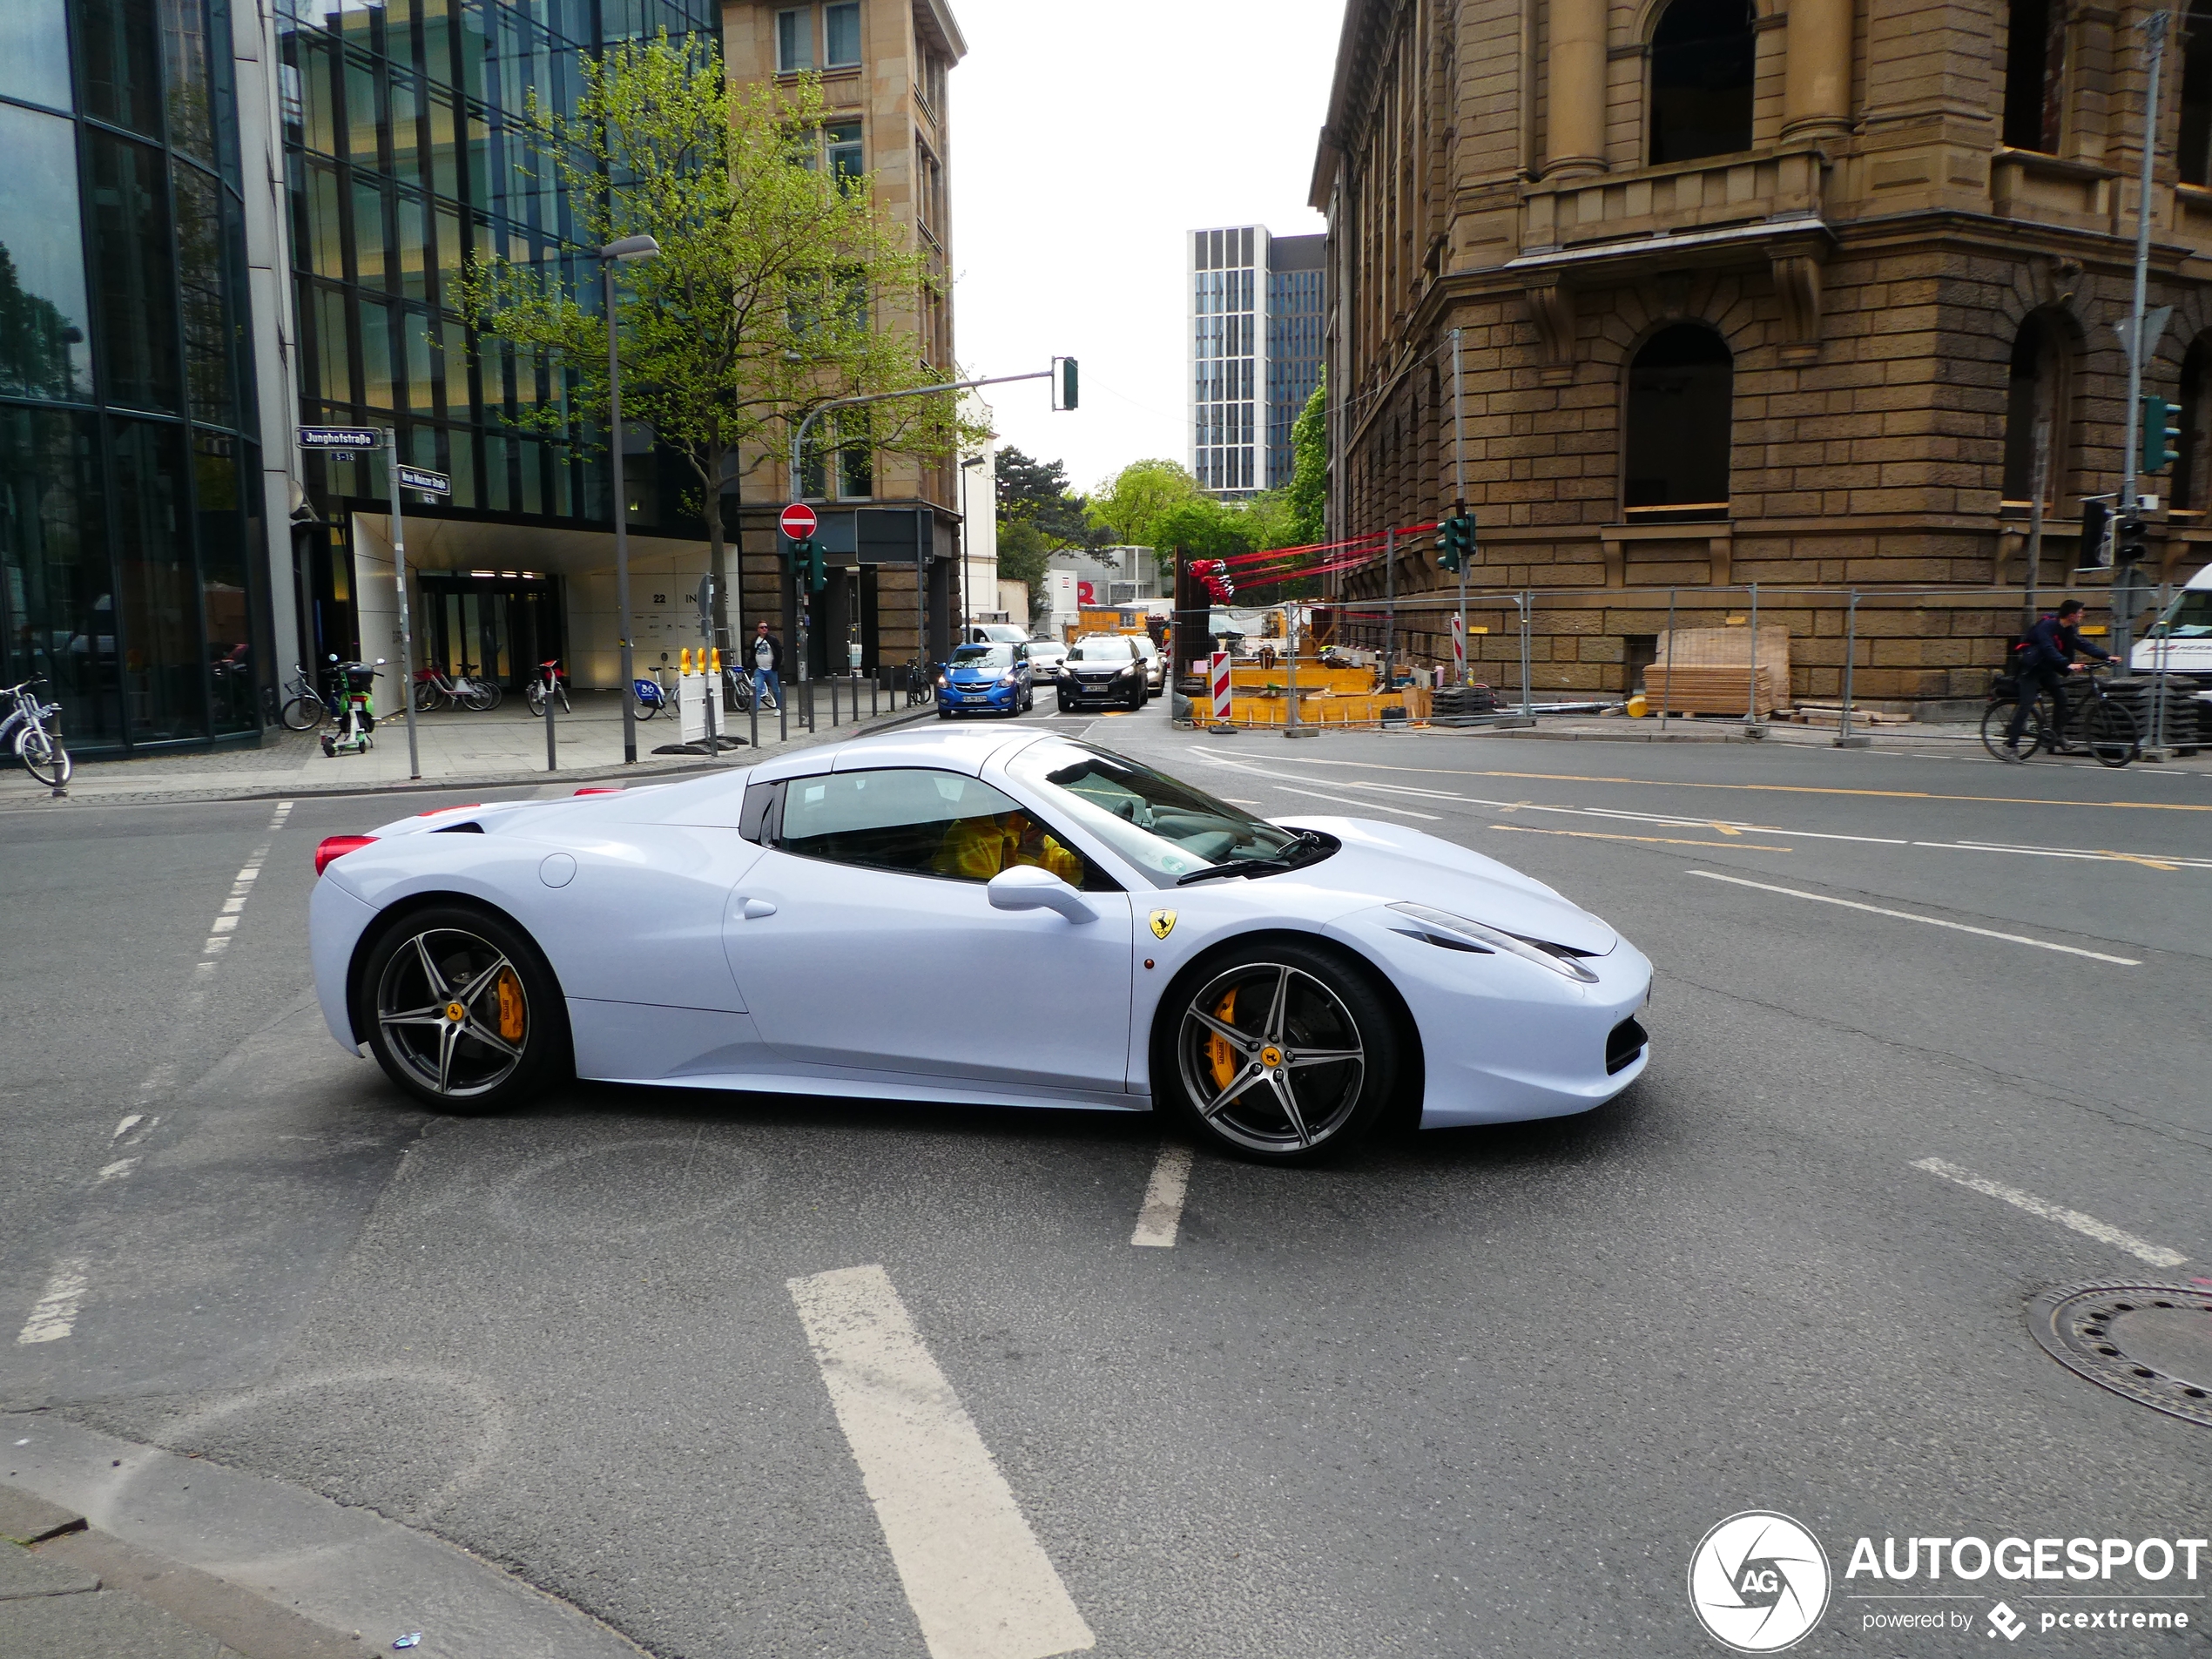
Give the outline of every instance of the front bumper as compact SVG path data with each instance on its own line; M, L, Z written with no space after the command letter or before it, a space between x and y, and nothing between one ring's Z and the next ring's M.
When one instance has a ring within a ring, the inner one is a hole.
M1642 1075L1649 1062L1648 1042L1623 1053L1635 1034L1617 1032L1648 1007L1653 975L1649 958L1623 939L1604 956L1581 959L1598 979L1584 984L1509 955L1458 952L1407 936L1392 926L1397 913L1376 908L1345 917L1329 929L1383 966L1406 1003L1420 1035L1426 1075L1420 1126L1436 1128L1526 1121L1588 1111L1618 1095Z
M1127 700L1132 691L1143 685L1141 677L1127 678L1087 679L1071 675L1059 684L1059 695L1066 701L1109 703Z
M1019 697L1019 687L1001 685L995 682L955 684L937 687L937 705L941 710L957 711L963 710L991 711L1003 711L1015 706Z

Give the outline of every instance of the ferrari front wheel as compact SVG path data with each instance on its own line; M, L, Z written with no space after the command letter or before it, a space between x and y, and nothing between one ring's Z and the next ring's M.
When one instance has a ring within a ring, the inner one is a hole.
M1270 941L1235 948L1210 962L1162 1010L1152 1062L1156 1096L1200 1136L1226 1151L1268 1163L1303 1163L1346 1150L1370 1134L1393 1093L1399 1073L1399 1039L1390 1011L1365 974L1335 952L1291 941Z
M428 1105L448 1113L475 1114L502 1110L533 1096L566 1069L567 1035L562 1000L550 968L530 940L505 919L470 907L454 906L416 910L389 924L376 939L363 966L357 1031L364 1034L379 1063L395 1083Z

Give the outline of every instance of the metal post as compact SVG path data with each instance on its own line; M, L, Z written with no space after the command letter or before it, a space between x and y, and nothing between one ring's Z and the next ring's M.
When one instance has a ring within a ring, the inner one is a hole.
M871 719L876 718L880 712L879 698L881 686L880 676L880 672L869 678L869 687L871 694Z
M1863 734L1853 734L1851 728L1856 633L1855 622L1858 595L1854 587L1850 591L1847 615L1846 655L1843 679L1843 703L1838 734L1833 741L1833 746L1848 748L1870 746L1871 738Z
M804 682L806 688L806 729L811 736L817 731L815 684L809 680Z
M547 765L550 773L557 770L555 704L556 700L557 681L556 686L549 689L549 693L544 698L545 714Z
M405 573L405 557L399 449L396 428L384 429L388 452L392 537L401 652L400 683L407 724L411 780L421 780L415 696L410 610Z
M1391 688L1395 644L1395 561L1396 532L1394 529L1386 530L1386 637L1381 690L1386 695Z
M756 690L748 705L750 745L757 751L759 745L759 692Z
M1747 706L1744 725L1747 734L1756 735L1758 730L1757 696L1758 658L1757 650L1758 607L1757 583L1750 583L1750 666Z
M712 576L711 570L702 585L706 602L700 606L703 641L701 661L704 700L705 735L710 759L718 763L722 748L719 732L721 693L720 677L713 664L713 613Z
M2154 674L2153 748L2158 759L2167 759L2167 684L2172 631L2169 626L2163 634L2155 636L2150 659ZM2158 592L2156 617L2164 617L2170 602L2170 584L2161 582ZM2123 659L2122 667L2129 665Z
M2161 70L2170 14L2162 10L2152 11L2141 25L2147 30L2148 79L2139 179L2138 206L2128 354L2128 362L2121 492L2118 506L2122 514L2137 511L2137 466L2139 449L2144 329L2153 185Z
M1464 432L1463 428L1461 329L1455 327L1451 330L1454 447L1455 516L1464 516L1467 511L1464 471ZM1458 574L1458 612L1463 654L1460 664L1460 685L1467 686L1471 668L1470 654L1466 653L1467 565L1471 560L1462 551Z
M1534 719L1530 664L1533 646L1531 610L1533 606L1533 589L1525 589L1519 599L1521 628L1521 713L1526 718Z
M607 320L610 384L610 438L616 559L616 583L624 765L634 764L637 759L633 687L635 674L626 523L627 515L620 395L618 345L613 274L616 260L602 256L604 300Z
M2033 432L2033 489L2025 577L2025 614L2022 623L2023 634L2035 621L2048 472L2051 417L2047 410L2039 411Z
M780 687L777 710L779 743L788 741L788 715L789 698L787 691Z
M1672 637L1676 627L1677 590L1670 587L1664 664L1664 682L1666 689L1662 694L1658 728L1663 733L1667 727L1667 706L1672 697L1671 663L1674 641Z
M832 711L832 725L833 729L840 724L839 707L839 685L838 677L833 676L830 679Z

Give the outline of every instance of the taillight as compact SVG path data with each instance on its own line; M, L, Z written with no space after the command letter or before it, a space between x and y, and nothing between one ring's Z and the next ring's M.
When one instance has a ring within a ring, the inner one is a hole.
M573 791L575 796L596 795L624 792L622 786L584 786Z
M372 844L376 838L359 835L340 835L325 838L317 846L314 856L315 871L318 878L334 860L360 848Z

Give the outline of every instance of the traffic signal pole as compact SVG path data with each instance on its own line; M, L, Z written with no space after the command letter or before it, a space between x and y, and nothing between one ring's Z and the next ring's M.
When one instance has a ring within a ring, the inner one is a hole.
M1455 493L1454 519L1464 519L1467 510L1464 471L1463 388L1460 328L1451 329L1454 443ZM1468 683L1469 668L1467 624L1467 592L1468 556L1463 552L1458 564L1458 617L1460 644L1460 684L1463 689Z
M2140 519L2137 471L2141 431L2142 381L2147 344L2144 339L2152 199L2161 70L2171 14L2162 10L2152 12L2145 20L2148 77L2139 180L2138 209L2128 346L2128 377L2122 482L2118 506L2123 518ZM2136 571L2116 562L2113 577L2114 590L2112 610L2115 655L2124 667L2130 652Z

